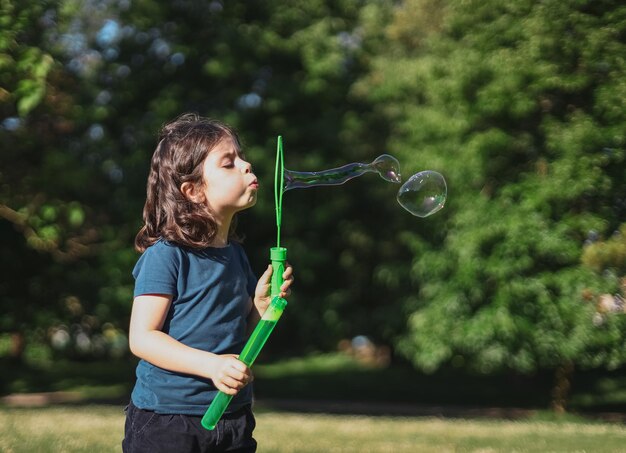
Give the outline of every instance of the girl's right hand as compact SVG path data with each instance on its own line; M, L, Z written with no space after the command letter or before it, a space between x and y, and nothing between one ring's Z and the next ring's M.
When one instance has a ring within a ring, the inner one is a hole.
M235 395L245 386L252 381L253 377L250 368L238 359L236 355L215 355L214 362L211 367L212 371L209 376L212 380L217 389L228 395Z

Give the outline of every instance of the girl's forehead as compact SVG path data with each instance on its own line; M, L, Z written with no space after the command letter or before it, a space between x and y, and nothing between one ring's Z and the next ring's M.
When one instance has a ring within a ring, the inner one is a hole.
M230 136L225 136L210 150L209 155L213 154L214 155L220 154L222 155L235 153L237 156L241 156L243 154L237 141Z

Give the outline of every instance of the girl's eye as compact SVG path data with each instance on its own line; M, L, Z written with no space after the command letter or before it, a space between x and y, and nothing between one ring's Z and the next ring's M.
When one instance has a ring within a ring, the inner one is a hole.
M234 163L232 162L227 162L223 164L223 168L230 168L234 167Z

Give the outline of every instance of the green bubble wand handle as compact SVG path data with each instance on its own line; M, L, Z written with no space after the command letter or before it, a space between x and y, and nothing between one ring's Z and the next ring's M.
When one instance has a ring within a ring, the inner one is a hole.
M287 304L286 300L279 297L283 280L282 276L284 272L287 255L287 249L280 246L280 233L282 213L282 197L284 189L284 164L282 140L281 135L278 138L274 188L275 194L277 234L277 246L270 249L270 258L273 270L271 278L270 296L271 300L270 305L258 323L238 358L249 367L253 364L281 316ZM219 391L200 422L205 429L213 430L234 396Z

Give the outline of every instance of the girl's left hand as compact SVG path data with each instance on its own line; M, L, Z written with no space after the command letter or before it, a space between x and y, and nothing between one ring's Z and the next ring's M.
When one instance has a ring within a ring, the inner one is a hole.
M260 278L257 284L255 292L254 303L260 314L264 313L271 301L270 295L271 277L273 270L272 266L268 264L268 268ZM286 263L285 271L282 276L284 281L281 287L281 291L279 295L282 298L286 298L292 293L290 288L294 280L293 273L293 269L289 263Z

